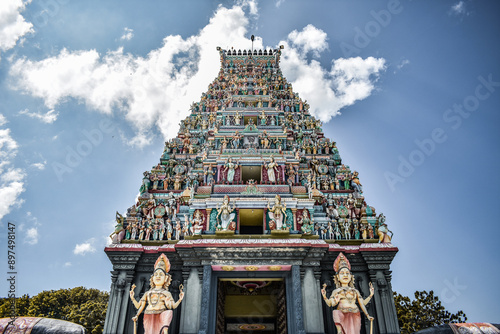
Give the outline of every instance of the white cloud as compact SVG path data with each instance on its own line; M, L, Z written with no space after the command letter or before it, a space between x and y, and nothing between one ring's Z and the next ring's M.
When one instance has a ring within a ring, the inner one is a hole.
M9 213L12 207L20 206L24 201L20 198L21 193L25 191L24 182L26 176L24 170L12 167L12 161L15 157L17 153L18 145L14 139L10 135L10 129L0 129L0 220L7 214Z
M286 0L277 0L275 4L275 5L278 9L285 1Z
M120 38L121 40L125 40L128 41L132 39L134 35L133 33L133 29L132 29L125 27L124 29L124 33Z
M29 228L26 232L26 236L24 242L29 244L32 245L37 244L39 236L37 227L31 227L33 228Z
M64 267L71 267L72 265L72 263L70 262L65 262L64 265Z
M46 166L47 162L48 161L42 161L44 162L35 163L31 164L31 167L33 167L39 170L44 170Z
M462 15L467 14L466 5L464 1L460 1L451 6L450 13L456 15Z
M404 59L397 65L397 69L400 69L409 64L410 64L410 61L408 59Z
M73 252L76 255L84 255L88 253L92 253L96 252L96 248L94 246L95 240L96 239L92 238L81 244L77 244Z
M43 114L33 112L29 112L29 110L28 109L24 109L19 112L20 115L25 115L31 118L34 118L39 120L43 122L44 123L50 124L57 120L59 113L53 109L49 110L47 113Z
M319 56L319 52L326 50L328 48L327 39L327 34L323 31L317 28L310 24L308 24L303 30L299 32L295 30L288 34L288 40L295 46L293 47L299 48L302 53L307 53L312 51L315 56Z
M290 33L287 40L279 43L286 47L283 51L281 64L282 70L292 84L294 89L302 98L307 99L311 108L310 112L324 122L328 122L333 117L339 114L341 109L369 96L375 88L374 83L381 71L385 69L385 59L369 57L365 59L359 57L351 58L341 58L333 60L330 70L325 70L317 60L307 60L307 52L319 52L326 49L326 34L309 24L303 31ZM304 36L313 36L312 42L305 40Z
M14 47L20 38L28 33L33 32L32 23L25 21L24 17L20 14L25 8L26 4L31 1L24 2L21 0L0 1L0 50L5 51Z
M33 245L37 244L39 239L39 234L38 227L42 225L39 223L37 218L29 211L26 214L26 223L21 224L19 228L21 232L27 231L25 233L24 241L23 242L28 244ZM32 226L26 229L26 225Z
M0 115L0 126L3 126L4 125L8 122L6 118L1 114Z
M121 113L135 131L135 137L127 140L129 144L141 147L149 144L154 131L158 129L166 140L176 135L179 122L189 114L189 107L193 101L199 101L201 94L214 79L219 71L219 56L215 46L243 48L251 44L248 35L249 20L245 10L252 15L259 15L256 1L240 1L238 5L228 8L219 6L207 25L200 30L198 34L186 38L176 35L165 36L162 47L151 51L144 57L127 54L120 48L102 55L94 50L69 51L64 49L57 55L36 62L25 58L13 62L10 72L14 88L42 99L48 109L54 109L58 105L72 98L84 103L90 108L106 114ZM326 121L338 113L340 109L368 96L374 88L373 81L384 66L384 59L368 58L364 60L360 58L340 59L333 61L330 71L323 69L318 61L307 61L307 54L317 55L328 48L327 33L308 24L302 31L292 31L285 42L286 48L283 53L282 64L283 71L303 98L308 99L315 115ZM262 38L255 37L254 48L262 48Z

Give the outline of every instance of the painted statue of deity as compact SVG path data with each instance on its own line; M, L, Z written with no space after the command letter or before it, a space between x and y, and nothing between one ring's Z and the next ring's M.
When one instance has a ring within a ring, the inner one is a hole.
M270 159L271 159L269 163L263 165L267 169L267 173L269 182L274 183L276 183L275 170L277 170L278 165L275 161L273 156L271 156Z
M286 203L282 204L281 201L281 197L278 195L276 195L274 205L271 209L269 201L268 203L268 212L269 216L271 219L270 225L272 225L274 225L275 229L280 230L285 229L288 227L283 225L284 220L286 219ZM271 227L273 230L272 226Z
M191 221L191 225L190 230L191 235L200 235L202 234L203 228L204 218L202 213L200 210L196 210Z
M226 172L227 170L227 174L226 178L228 183L232 183L234 180L235 170L239 167L237 163L233 163L232 160L232 158L229 158L227 164L226 162L224 171Z
M308 209L304 209L303 214L301 218L298 222L300 225L301 223L301 231L302 231L304 235L312 235L314 232L314 224L310 218Z
M126 231L124 227L124 218L117 210L116 215L116 220L117 224L115 225L115 229L111 235L110 236L111 239L113 244L117 244L121 242L124 239Z
M336 273L334 280L336 288L328 299L326 295L326 284L324 284L321 293L325 302L330 308L338 305L337 309L333 311L333 319L337 328L337 333L348 334L359 334L361 329L361 321L360 308L370 321L370 334L372 331L372 324L374 318L369 315L365 306L371 299L374 294L374 288L370 281L370 295L364 300L359 291L354 288L354 276L351 272L351 267L347 258L341 252L336 259L333 266Z
M228 195L225 195L223 201L222 205L219 210L218 204L216 208L218 212L216 218L218 223L217 228L219 230L234 230L236 226L234 221L236 214L232 212L235 208L235 205L231 210L230 203L230 199ZM219 219L220 216L220 221Z
M379 243L389 243L391 242L393 233L387 228L387 224L385 223L386 219L384 215L382 213L377 217L378 223L377 234L379 238ZM388 234L390 233L391 235Z
M134 322L134 333L137 333L137 321L140 314L144 311L144 316L143 325L145 334L167 334L173 315L173 309L177 308L184 297L183 287L181 284L179 287L180 292L178 301L176 303L168 289L172 279L169 273L170 267L170 263L167 257L162 253L157 260L154 267L154 271L150 279L150 290L143 295L139 302L135 299L134 295L135 283L130 290L130 297L134 305L138 310L137 314L132 319Z

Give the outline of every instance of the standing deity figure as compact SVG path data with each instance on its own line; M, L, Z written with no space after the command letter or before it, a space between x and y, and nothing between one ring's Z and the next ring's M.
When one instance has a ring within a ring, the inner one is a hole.
M265 115L265 111L263 110L262 109L261 114L259 117L261 122L260 124L262 125L266 125L267 123L267 116Z
M229 158L227 164L226 162L224 171L226 172L227 170L227 176L226 178L228 183L232 183L234 180L235 170L239 167L237 163L233 163L232 160L232 158Z
M274 183L276 183L275 170L277 171L278 164L275 161L273 156L271 155L270 159L271 159L269 163L264 163L264 167L267 169L267 173L269 182Z
M286 218L286 203L282 204L281 201L281 197L278 195L276 195L274 205L271 209L269 201L268 203L268 212L269 216L271 219L270 226L272 223L275 225L275 229L279 230L286 229L287 229L287 226L283 226L283 223Z
M219 230L234 230L236 226L234 221L236 214L231 211L235 211L235 204L231 210L230 203L230 199L228 195L225 195L223 201L222 205L219 210L218 204L216 208L218 212L216 218L218 223L217 228ZM220 221L218 220L220 216Z
M124 218L117 210L116 215L116 220L117 224L115 225L115 229L111 235L110 236L111 239L113 244L117 244L121 242L124 238L125 234L124 223Z
M167 257L162 253L157 260L154 267L154 271L150 279L150 290L143 295L139 302L136 300L134 295L135 283L130 290L130 297L134 305L138 310L137 314L132 319L134 322L134 333L137 332L137 321L140 314L144 311L144 316L143 325L145 334L167 334L171 322L173 317L173 309L177 308L181 302L184 296L182 283L179 287L180 292L178 301L176 303L168 289L172 279L169 273L170 267L170 263Z
M369 315L365 307L371 299L374 294L374 287L370 281L370 295L364 300L359 291L354 288L354 275L352 275L350 263L343 253L340 253L336 259L333 266L336 273L334 280L336 288L328 299L326 295L326 283L320 291L327 306L332 307L338 305L337 309L333 311L333 319L337 329L337 333L348 334L359 334L361 329L361 321L360 308L372 324L374 318Z
M234 149L238 149L239 148L242 136L242 134L241 136L237 130L234 135L232 137L232 144Z
M153 218L154 216L154 209L156 206L156 202L154 198L153 194L150 194L149 199L144 203L143 210L143 214L144 214L146 218Z
M234 116L234 121L236 126L239 126L241 122L241 117L238 111L237 110Z

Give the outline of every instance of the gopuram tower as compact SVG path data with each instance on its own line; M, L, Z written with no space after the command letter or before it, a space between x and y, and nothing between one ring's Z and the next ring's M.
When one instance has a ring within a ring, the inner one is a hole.
M168 258L171 281L168 289L176 302L183 290L183 300L174 311L168 333L194 334L251 333L338 333L332 313L338 306L340 314L366 308L373 321L360 311L362 333L399 333L392 291L390 265L398 250L392 243L384 216L366 203L357 171L344 164L334 141L324 137L320 122L309 113L309 105L295 93L279 67L282 48L272 50L219 50L221 71L198 102L192 104L189 116L181 122L177 136L167 142L157 165L144 173L137 202L122 215L117 212L117 223L112 244L104 249L112 264L110 297L104 329L104 333L134 333L133 318L137 313L135 300L139 300L150 290L150 278L162 253ZM348 292L350 286L363 296L353 301ZM136 323L138 333L145 333L141 313ZM334 276L342 271L349 271L354 279ZM341 292L344 299L335 299L331 291ZM349 300L357 305L347 308Z

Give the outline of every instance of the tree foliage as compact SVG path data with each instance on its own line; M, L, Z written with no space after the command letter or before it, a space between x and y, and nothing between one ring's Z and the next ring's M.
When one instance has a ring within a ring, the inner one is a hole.
M414 300L394 292L394 298L401 334L407 334L434 326L455 322L466 322L467 318L464 312L460 310L457 313L453 314L446 310L437 296L434 296L434 292L432 291L416 291Z
M89 289L81 287L70 289L62 289L58 290L44 291L31 298L27 295L16 299L16 312L17 316L21 316L44 317L65 320L79 324L85 327L89 334L101 334L103 330L109 294L95 289ZM6 298L0 300L0 317L9 317L11 309L11 300Z

